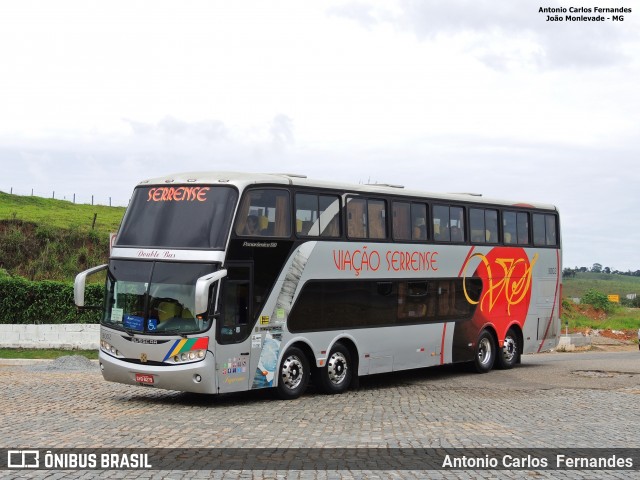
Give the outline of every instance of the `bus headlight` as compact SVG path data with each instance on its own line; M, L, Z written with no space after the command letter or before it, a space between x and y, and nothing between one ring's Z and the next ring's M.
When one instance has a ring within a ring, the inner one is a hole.
M196 350L182 353L173 357L173 361L176 363L191 362L201 360L205 358L206 354L206 350L200 349L202 350Z
M114 356L120 356L120 353L115 347L111 345L107 342L103 340L101 340L100 344L102 349L107 353L108 353Z

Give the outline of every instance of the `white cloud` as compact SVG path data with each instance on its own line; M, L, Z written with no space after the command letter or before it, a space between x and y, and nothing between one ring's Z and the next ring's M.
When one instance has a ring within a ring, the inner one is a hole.
M203 170L292 171L318 178L355 182L377 181L432 191L471 191L494 197L554 203L562 210L566 265L590 265L596 261L614 268L640 268L640 258L634 249L640 236L636 213L638 174L640 99L636 92L640 76L638 12L625 16L625 22L596 24L547 23L537 4L499 0L455 1L416 0L304 3L286 0L267 4L257 1L124 1L104 2L27 0L6 5L0 18L0 105L0 158L5 174L0 180L0 189L44 195L113 197L114 203L126 204L133 186L141 179L176 171Z

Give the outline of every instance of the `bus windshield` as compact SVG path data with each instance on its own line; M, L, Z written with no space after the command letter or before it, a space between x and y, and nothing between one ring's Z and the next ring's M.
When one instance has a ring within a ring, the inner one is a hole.
M216 268L210 264L189 264L160 262L113 260L109 263L109 270L107 278L106 306L103 324L107 326L137 333L177 334L202 332L210 328L210 319L206 312L194 312L195 292L195 285L198 278L213 272Z
M234 188L226 186L191 185L187 186L153 186L136 188L122 223L115 245L120 246L154 247L159 248L201 248L224 249L238 195Z

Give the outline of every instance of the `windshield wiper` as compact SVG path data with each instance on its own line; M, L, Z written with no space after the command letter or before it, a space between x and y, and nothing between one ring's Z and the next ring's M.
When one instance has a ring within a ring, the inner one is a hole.
M187 334L192 333L198 333L196 332L183 332L179 329L166 329L168 330L155 331L156 334L161 335L165 334L169 335L173 334L177 334L184 338L187 338Z

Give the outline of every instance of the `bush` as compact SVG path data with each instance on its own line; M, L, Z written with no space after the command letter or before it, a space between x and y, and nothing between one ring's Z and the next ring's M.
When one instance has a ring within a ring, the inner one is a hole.
M73 301L73 284L68 282L44 281L30 281L20 277L0 276L0 324L35 324L88 323L99 323L101 311L91 310L78 312ZM103 301L104 289L103 285L97 284L89 284L85 291L87 305L102 305Z
M613 309L613 305L608 299L607 295L601 292L591 289L585 292L581 299L581 304L585 304L590 305L596 309L601 310L607 313L611 312Z

